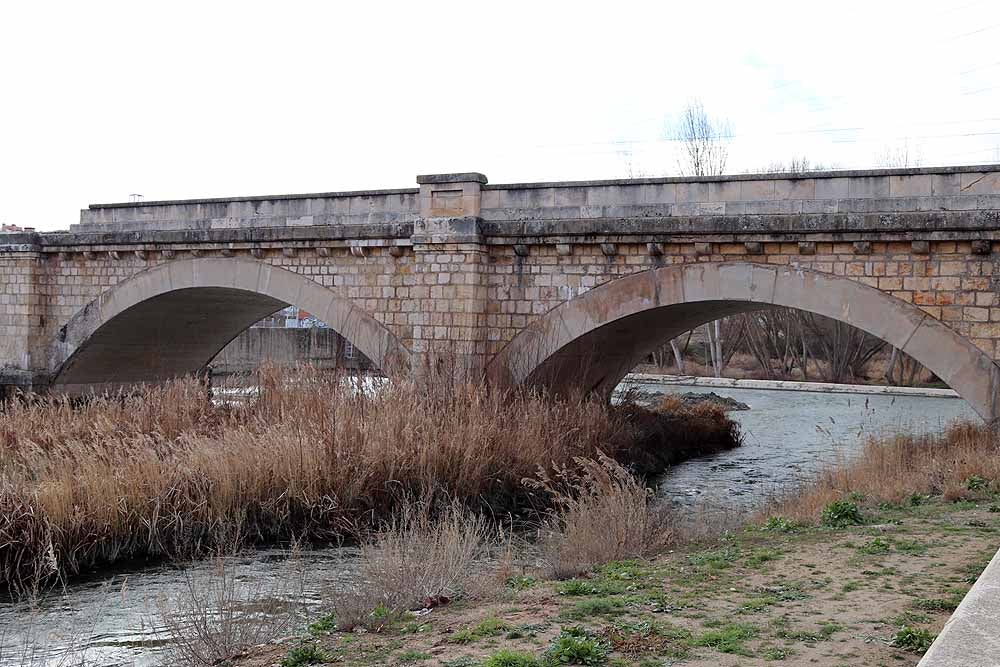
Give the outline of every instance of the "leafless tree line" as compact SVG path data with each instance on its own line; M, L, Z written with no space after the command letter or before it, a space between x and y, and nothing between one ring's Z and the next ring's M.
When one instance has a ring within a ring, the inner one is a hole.
M686 374L691 370L688 362L702 363L717 377L721 377L737 354L750 356L765 379L796 379L837 383L853 383L870 379L871 363L884 352L890 351L890 359L878 380L897 385L913 385L925 376L924 368L911 357L866 332L839 321L816 314L787 308L775 307L722 318L706 325L699 331L690 331L668 342L653 352L650 362L664 368L673 367L679 374Z

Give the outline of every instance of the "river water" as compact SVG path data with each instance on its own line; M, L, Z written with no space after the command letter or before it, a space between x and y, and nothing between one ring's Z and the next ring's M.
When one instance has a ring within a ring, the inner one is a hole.
M716 393L748 404L752 410L729 413L740 423L744 437L743 447L676 465L659 480L658 495L676 504L747 508L765 497L811 477L823 466L845 461L856 454L867 437L897 432L938 432L955 419L976 419L975 414L963 399L875 395L832 394L750 389L713 389ZM160 664L166 639L159 613L190 585L203 585L217 564L203 560L188 567L123 568L120 572L87 582L74 584L63 594L51 595L35 605L0 603L0 665L23 667L79 666L82 656L88 665L107 667L126 665L148 666ZM295 562L309 573L302 591L295 591L307 604L318 605L323 591L349 579L355 571L355 552L346 548L304 552ZM236 586L252 586L278 598L288 594L285 554L278 551L263 551L228 563ZM646 393L707 392L707 388L678 385L643 386Z

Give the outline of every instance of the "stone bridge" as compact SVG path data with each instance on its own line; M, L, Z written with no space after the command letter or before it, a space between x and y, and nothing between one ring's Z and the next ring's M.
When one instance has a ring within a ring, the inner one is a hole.
M384 369L415 367L430 353L445 349L494 381L606 389L666 338L725 315L778 305L819 313L865 330L914 356L963 396L988 421L998 417L1000 334L1000 167L968 167L497 185L476 173L420 176L412 189L92 205L67 232L0 234L0 385L75 391L163 379L197 371L248 325L290 303L311 312L351 340L360 351Z

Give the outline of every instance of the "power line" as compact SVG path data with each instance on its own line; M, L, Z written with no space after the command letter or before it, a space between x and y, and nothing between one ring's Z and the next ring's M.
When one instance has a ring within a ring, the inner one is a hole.
M956 73L960 76L963 76L972 73L1000 65L1000 61L982 65L965 70L959 71Z
M944 38L935 41L934 43L937 44L953 41L971 36L1000 27L1000 23L999 23L965 33Z

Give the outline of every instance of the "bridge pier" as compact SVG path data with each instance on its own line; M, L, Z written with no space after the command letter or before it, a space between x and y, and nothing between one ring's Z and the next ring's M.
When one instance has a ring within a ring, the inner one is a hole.
M31 234L6 234L0 237L0 344L0 399L16 389L37 390L47 385L48 373L44 349L45 301L45 257Z
M423 300L429 307L408 315L408 323L412 325L412 351L418 366L425 366L431 359L453 363L455 371L473 377L481 376L487 361L487 267L489 254L481 226L481 199L486 177L477 173L418 176L420 216L415 222L411 239L414 256L414 276L408 282L414 283L407 293L407 299Z

